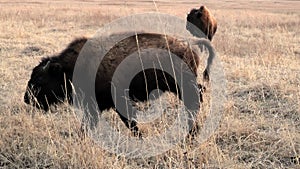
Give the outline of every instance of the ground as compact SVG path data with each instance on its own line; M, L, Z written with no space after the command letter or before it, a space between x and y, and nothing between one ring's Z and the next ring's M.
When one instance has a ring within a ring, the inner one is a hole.
M143 12L162 12L177 16L184 19L191 8L200 6L199 1L128 1L72 1L68 0L54 1L33 0L29 1L16 1L0 0L0 106L0 168L156 168L300 168L300 33L300 1L285 0L247 1L202 1L212 12L218 22L218 29L212 43L216 50L224 68L227 82L227 100L224 104L225 108L219 127L207 141L197 146L191 140L180 143L171 150L157 156L144 158L132 159L125 158L121 155L112 154L104 150L92 140L79 134L80 123L67 103L55 107L49 112L43 112L23 103L23 95L33 67L38 64L41 58L59 53L70 42L76 37L91 36L103 25L120 17ZM145 133L152 134L147 125L142 127ZM114 114L113 110L109 110L106 114ZM113 119L118 122L118 117L113 115Z

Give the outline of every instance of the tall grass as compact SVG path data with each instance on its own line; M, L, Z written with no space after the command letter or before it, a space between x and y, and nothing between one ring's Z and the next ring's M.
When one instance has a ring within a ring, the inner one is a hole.
M45 1L34 3L25 2L21 3L2 1L0 17L0 145L0 168L122 168L299 168L300 144L300 38L299 34L300 20L300 14L296 12L285 12L286 10L254 10L241 9L219 8L228 5L224 2L213 3L208 1L213 13L217 18L219 26L213 42L224 67L228 84L228 98L225 104L225 111L219 128L205 143L198 145L189 140L180 143L170 150L160 155L149 158L130 159L107 152L89 138L80 136L80 124L71 107L65 104L55 106L48 112L44 112L23 103L23 94L32 69L42 57L52 55L59 52L72 40L76 37L93 35L100 26L111 21L117 17L145 11L155 11L153 4L147 3L143 5L110 5L106 6L92 1L84 3L80 2L58 1L54 3ZM158 9L162 12L167 12L183 18L193 3L189 4L170 4L158 3ZM120 132L128 131L112 109L103 113ZM156 134L156 126L164 127L157 121L153 124L141 126L142 131L147 135ZM248 7L236 0L236 5L243 9ZM295 1L288 7L293 8ZM192 7L198 6L196 1ZM209 97L209 91L204 96ZM282 3L287 4L287 0Z

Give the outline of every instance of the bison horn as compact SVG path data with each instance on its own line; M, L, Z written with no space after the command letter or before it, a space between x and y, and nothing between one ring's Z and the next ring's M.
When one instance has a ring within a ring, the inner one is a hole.
M44 67L43 65L43 69L44 71L48 70L50 62L49 60Z

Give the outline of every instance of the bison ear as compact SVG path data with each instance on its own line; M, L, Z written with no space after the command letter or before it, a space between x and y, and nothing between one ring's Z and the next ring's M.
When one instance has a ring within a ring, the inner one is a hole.
M61 72L62 68L61 64L57 63L54 63L50 65L49 70L50 73L56 74L60 72Z

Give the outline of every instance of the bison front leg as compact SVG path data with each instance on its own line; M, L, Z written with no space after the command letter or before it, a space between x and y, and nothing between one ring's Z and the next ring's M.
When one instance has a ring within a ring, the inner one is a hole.
M142 136L142 135L139 130L137 124L137 122L136 121L132 119L128 119L125 117L119 112L117 111L119 110L116 110L122 121L123 121L127 128L129 128L135 137L137 137L141 138Z
M201 104L203 101L203 95L206 89L205 86L204 86L199 83L198 86L199 96Z

